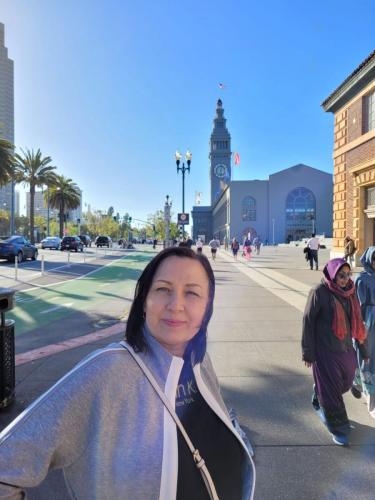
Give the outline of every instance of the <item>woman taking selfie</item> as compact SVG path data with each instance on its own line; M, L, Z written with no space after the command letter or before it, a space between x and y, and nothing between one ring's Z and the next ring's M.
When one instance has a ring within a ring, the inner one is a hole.
M303 360L308 368L312 366L315 385L312 402L314 408L318 413L332 435L333 441L339 445L346 445L350 443L348 437L351 429L342 395L351 389L356 369L356 355L353 345L353 339L365 348L366 333L362 320L360 307L351 276L350 267L343 258L336 258L329 261L324 268L322 282L311 291L306 304L303 321L302 348Z
M219 385L206 349L207 326L212 314L215 284L212 270L206 258L185 247L172 247L161 252L147 265L138 281L126 329L126 342L111 345L92 354L85 359L33 404L0 434L0 498L19 499L23 489L39 485L51 469L62 468L72 498L85 500L144 499L253 499L255 472L251 458L243 441L233 426L220 393Z

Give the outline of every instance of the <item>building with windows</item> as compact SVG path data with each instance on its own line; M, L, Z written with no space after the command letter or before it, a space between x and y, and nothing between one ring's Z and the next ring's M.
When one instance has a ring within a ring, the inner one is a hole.
M202 237L207 241L214 236L223 241L225 237L229 239L235 237L241 242L249 234L252 239L257 236L264 242L273 243L281 243L308 237L313 231L330 237L332 233L332 200L333 196L332 175L303 164L293 166L270 175L267 180L255 180L235 181L231 180L231 138L226 126L222 101L218 99L210 142L210 162L209 171L211 187L211 206L194 206L192 211L193 227L192 235L194 239Z
M48 211L45 195L45 191L35 191L34 202L34 216L42 216L47 220L48 216L50 220L59 218L59 210L50 207ZM80 223L82 216L82 192L83 191L79 190L80 194L80 205L75 209L65 209L65 217L67 221L72 221L75 225L79 221ZM26 192L26 213L27 217L30 217L30 192Z
M5 31L4 24L0 23L0 138L7 140L12 144L14 144L14 72L13 61L8 56L8 50L5 46ZM15 203L15 196L12 195L12 190L14 195L14 186L10 183L4 187L0 187L0 208L7 211L11 211L12 207L12 203Z
M59 211L56 209L50 208L48 212L47 204L45 198L45 191L35 191L34 202L34 216L39 216L44 217L47 221L48 215L50 220L57 219ZM26 215L29 219L30 215L30 192L26 192Z
M334 114L334 146L333 157L334 161L333 250L333 255L342 255L344 247L344 238L348 235L352 237L358 250L356 258L358 263L359 257L368 246L375 245L375 50L341 83L341 84L322 104L323 109Z

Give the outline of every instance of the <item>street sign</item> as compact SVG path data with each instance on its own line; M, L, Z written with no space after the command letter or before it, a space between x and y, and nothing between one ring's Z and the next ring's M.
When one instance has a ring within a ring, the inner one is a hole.
M180 225L189 225L189 214L187 213L178 213L178 222L176 222Z

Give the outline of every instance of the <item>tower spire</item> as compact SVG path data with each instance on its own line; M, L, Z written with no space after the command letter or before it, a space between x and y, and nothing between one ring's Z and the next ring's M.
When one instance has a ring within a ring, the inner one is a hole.
M216 108L216 114L213 121L213 128L210 140L210 152L209 156L210 160L210 172L211 194L211 206L213 206L218 198L219 198L223 190L225 190L229 183L231 178L231 138L228 130L226 126L226 120L224 117L224 110L222 100L218 98Z

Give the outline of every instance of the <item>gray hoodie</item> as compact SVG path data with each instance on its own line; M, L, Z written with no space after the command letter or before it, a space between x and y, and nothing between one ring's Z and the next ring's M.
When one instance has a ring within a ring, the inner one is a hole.
M0 499L14 500L23 498L23 489L39 485L51 469L62 468L71 498L79 500L115 500L119 499L144 500L170 500L176 497L178 470L178 442L175 424L152 387L126 349L119 344L112 344L89 355L13 421L0 435ZM231 430L244 447L247 459L244 474L243 499L252 499L255 485L255 470L250 456L240 437L231 424L227 410L220 394L218 382L207 353L203 362L193 367L197 385L206 402ZM176 391L181 370L184 362L182 358L171 356L153 337L147 336L149 350L139 354L150 369L174 407Z

